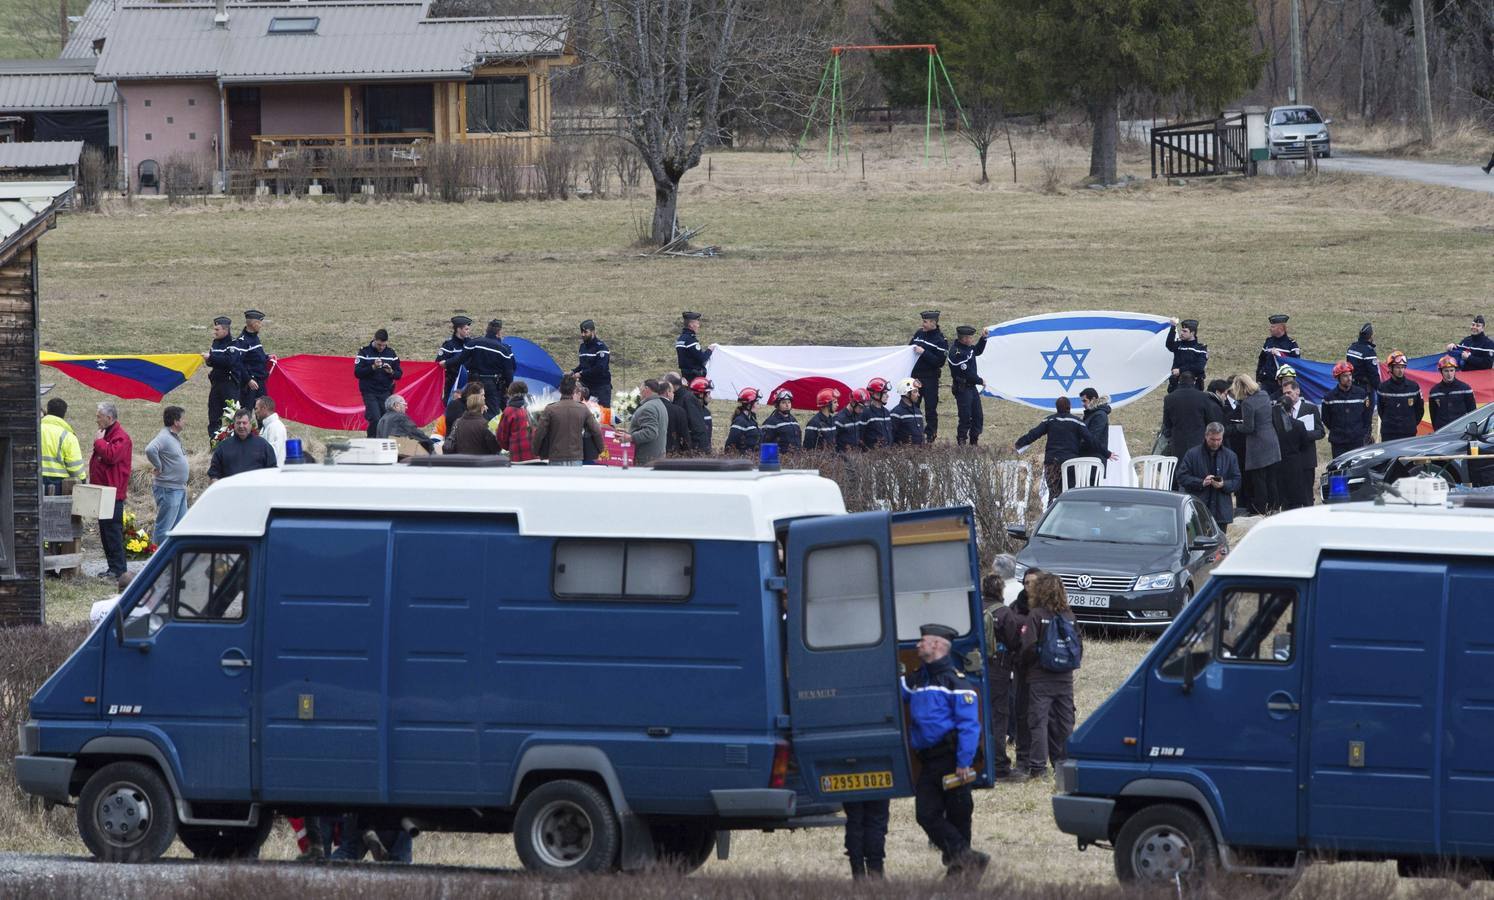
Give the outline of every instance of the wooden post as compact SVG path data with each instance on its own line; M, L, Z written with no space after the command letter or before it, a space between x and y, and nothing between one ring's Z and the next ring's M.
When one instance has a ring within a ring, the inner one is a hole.
M452 85L456 88L457 96L458 128L457 139L465 142L467 133L467 84L463 82Z
M1433 118L1430 89L1427 32L1427 20L1424 0L1412 0L1412 6L1415 34L1415 54L1417 73L1417 109L1421 135L1423 144L1429 146L1433 139Z
M345 145L351 148L353 141L352 137L353 126L352 85L346 83L343 85L344 131Z
M444 94L442 82L432 82L433 94L433 112L432 116L433 130L433 140L438 143L442 141L444 132L442 118L444 110L443 98Z

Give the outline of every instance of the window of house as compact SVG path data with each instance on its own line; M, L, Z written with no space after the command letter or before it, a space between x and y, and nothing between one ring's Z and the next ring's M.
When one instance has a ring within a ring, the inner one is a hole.
M187 103L188 106L195 106L195 98L188 98Z
M693 589L693 546L687 542L676 541L563 539L555 542L552 589L556 598L649 601L687 601Z
M145 99L142 104L146 107L151 107L152 103L151 99Z
M166 124L174 124L174 117L170 116L166 116Z
M268 27L268 34L316 34L319 24L319 17L272 17Z
M882 640L883 631L881 601L880 565L875 545L863 543L821 548L810 551L806 556L803 588L805 644L811 649L827 650L875 645Z
M152 141L152 133L145 133L144 138L145 141Z
M197 132L189 132L189 140L195 141L197 138Z
M11 440L6 438L0 438L0 575L9 575L15 573L14 531L15 519L14 498L15 494L11 468Z
M518 132L529 130L529 90L527 76L506 76L476 79L467 84L467 131L474 133Z

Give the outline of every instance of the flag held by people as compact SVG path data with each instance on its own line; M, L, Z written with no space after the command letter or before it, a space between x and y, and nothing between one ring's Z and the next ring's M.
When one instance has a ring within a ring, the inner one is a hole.
M843 405L852 389L865 387L873 378L880 377L893 382L910 374L916 358L913 348L905 345L888 347L779 346L719 346L713 353L707 367L708 376L714 384L713 396L734 399L743 388L757 388L765 398L774 396L781 388L792 392L794 409L814 411L817 392L825 388L838 389Z
M125 399L143 399L158 402L168 393L187 381L203 363L202 355L194 353L133 355L113 354L66 354L44 351L39 354L39 362L63 372L83 384L98 391Z
M1165 347L1171 320L1160 316L1118 311L1078 311L1028 316L986 328L987 347L980 357L979 370L986 383L986 393L1049 412L1058 396L1066 396L1077 406L1079 392L1087 386L1109 396L1111 405L1117 408L1141 398L1170 376L1172 355Z

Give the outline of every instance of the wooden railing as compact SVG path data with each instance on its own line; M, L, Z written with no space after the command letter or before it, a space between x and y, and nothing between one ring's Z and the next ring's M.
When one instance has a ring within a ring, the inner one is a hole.
M376 151L381 148L391 149L395 161L419 162L419 145L430 143L434 137L432 133L405 132L401 133L325 134L276 134L252 136L254 163L257 168L276 168L279 159L302 150L312 151L314 164L320 163L327 151L338 147ZM370 153L371 157L379 154Z
M1232 173L1241 174L1248 172L1249 156L1243 116L1237 116L1180 123L1151 129L1151 153L1152 177L1212 176Z

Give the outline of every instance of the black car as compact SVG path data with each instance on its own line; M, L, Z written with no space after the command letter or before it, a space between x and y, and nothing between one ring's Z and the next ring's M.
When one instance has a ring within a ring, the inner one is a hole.
M1392 482L1401 477L1425 470L1439 475L1453 484L1469 484L1479 486L1494 484L1494 404L1488 404L1428 434L1370 445L1344 454L1331 461L1320 477L1320 494L1325 503L1330 500L1333 478L1344 477L1348 491L1347 501L1374 500L1374 484L1382 480ZM1490 462L1472 460L1422 460L1417 457L1455 456L1468 454L1471 445L1478 445L1480 455L1490 455Z
M1111 487L1090 487L1067 490L1046 511L1030 534L1021 527L1008 527L1009 534L1029 541L1017 555L1017 579L1033 566L1060 576L1078 622L1084 625L1163 630L1182 609L1206 579L1210 570L1230 552L1226 534L1202 504L1189 495L1170 491Z

